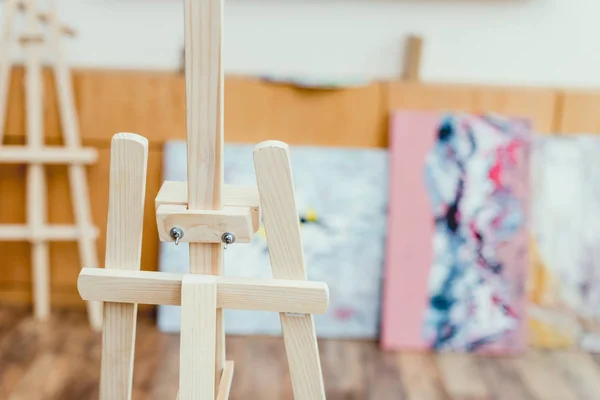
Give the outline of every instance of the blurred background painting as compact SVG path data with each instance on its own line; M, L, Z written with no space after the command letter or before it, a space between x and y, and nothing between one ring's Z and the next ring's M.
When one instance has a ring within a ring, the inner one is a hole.
M600 164L600 140L592 135L581 134L564 137L540 137L535 144L532 157L532 258L529 296L531 301L529 322L532 345L542 348L581 348L591 351L600 352L600 246L600 182L599 178Z
M327 314L314 316L317 332L320 337L337 338L374 338L378 337L387 208L388 158L386 152L378 150L291 146L291 158L306 265L309 279L329 284L331 303ZM263 227L255 235L251 244L230 245L225 252L226 274L236 276L271 277L268 251ZM274 313L226 310L227 332L234 334L281 334L279 315ZM225 183L249 185L256 183L252 155L253 145L225 145ZM174 141L166 144L164 150L164 180L186 180L186 142ZM160 251L160 270L171 272L186 272L189 268L187 244L162 243ZM160 306L158 317L159 327L165 331L179 331L180 307Z

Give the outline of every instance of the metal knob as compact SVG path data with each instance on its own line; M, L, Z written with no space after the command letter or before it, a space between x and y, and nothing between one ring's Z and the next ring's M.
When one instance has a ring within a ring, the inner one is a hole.
M173 227L170 231L170 235L175 241L175 245L178 245L181 238L183 238L184 234L184 232L181 228L177 227Z
M221 239L222 241L225 245L225 250L227 247L227 245L234 243L236 239L234 234L233 234L229 232L225 232L222 236Z

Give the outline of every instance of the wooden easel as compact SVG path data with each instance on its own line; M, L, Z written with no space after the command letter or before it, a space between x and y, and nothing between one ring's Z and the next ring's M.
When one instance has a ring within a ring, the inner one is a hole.
M46 320L50 312L49 285L49 258L48 241L77 241L82 262L86 266L95 267L98 263L95 242L97 231L92 222L89 204L88 190L84 164L94 163L98 156L94 148L81 148L70 70L63 58L60 43L63 34L74 36L73 30L59 23L54 9L47 13L37 12L35 0L8 0L5 6L5 18L0 40L0 127L0 163L15 163L27 165L27 225L0 225L0 240L9 241L30 240L32 251L32 276L34 284L34 311L37 319ZM23 146L2 146L3 140L11 68L10 47L14 43L13 24L19 11L25 15L26 31L18 40L25 52L26 127L27 144ZM41 58L42 46L47 40L56 58L53 67L58 95L61 124L65 146L45 146L43 128L43 88ZM67 164L76 225L47 224L46 180L43 166L47 164ZM96 329L100 330L102 322L101 303L88 303L89 323ZM42 35L40 22L47 23L50 33L47 38Z
M328 289L325 283L307 282L287 144L270 140L257 145L254 151L257 187L223 185L223 73L221 63L221 47L223 0L185 0L186 89L188 182L165 182L156 198L156 215L159 235L162 241L189 242L191 274L177 274L140 271L143 214L149 142L141 136L129 133L115 134L111 146L110 185L107 231L106 265L104 269L82 269L78 282L78 290L84 300L105 301L100 396L102 400L126 400L131 399L137 304L181 305L182 316L180 354L179 399L228 399L233 374L234 362L226 361L222 309L258 310L279 312L295 398L305 400L325 399L324 387L312 313L325 313L328 306ZM267 236L274 279L259 279L223 277L223 244L249 242L259 225L261 211Z

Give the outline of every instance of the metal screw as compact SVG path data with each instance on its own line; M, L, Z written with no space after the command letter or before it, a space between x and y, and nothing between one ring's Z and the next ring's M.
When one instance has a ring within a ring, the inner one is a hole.
M178 245L181 238L183 238L184 234L184 232L181 228L177 227L173 227L170 231L170 235L175 241L175 245Z
M236 239L234 234L233 234L229 232L225 232L222 236L221 239L222 241L225 245L225 250L227 247L227 245L234 243Z

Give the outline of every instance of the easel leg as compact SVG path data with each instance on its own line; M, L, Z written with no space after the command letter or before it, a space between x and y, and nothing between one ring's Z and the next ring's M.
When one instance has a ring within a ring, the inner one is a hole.
M194 275L187 275L183 278L182 285L180 362L179 400L215 400L215 361L217 294L217 286L216 281L212 276Z
M0 147L3 142L4 130L8 105L7 101L10 83L11 67L12 69L10 58L11 41L13 28L13 22L15 18L16 6L16 0L9 0L4 7L5 15L0 40Z
M271 263L274 278L306 280L306 274L294 191L288 147L284 142L268 141L255 146L254 158L257 180ZM308 400L325 399L325 393L315 329L312 315L288 315L281 313L281 322L295 400Z
M36 318L43 320L49 316L50 307L49 290L49 263L48 244L41 241L37 234L45 225L47 216L47 190L44 170L42 164L30 164L27 171L27 222L31 231L32 259L32 267L34 286L34 310ZM25 50L26 70L25 84L26 96L26 123L28 146L34 150L43 146L43 93L41 61L40 63L41 49L39 43L28 43ZM39 26L35 12L35 7L32 7L26 15L26 26L29 33L36 35L39 31Z
M140 266L148 152L148 143L146 139L138 135L127 133L121 133L114 136L111 143L110 182L106 248L106 269L140 270ZM101 369L100 392L100 400L131 400L137 309L137 304L106 303L104 309L104 318Z

